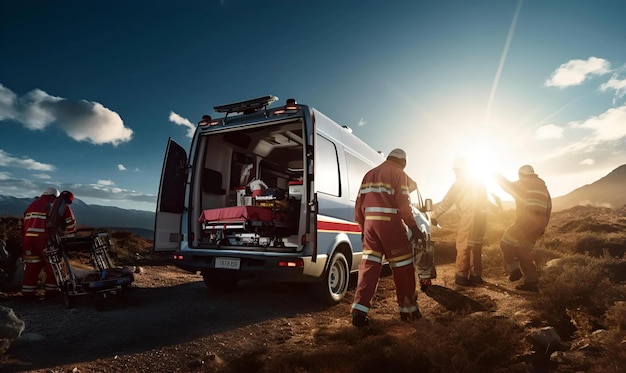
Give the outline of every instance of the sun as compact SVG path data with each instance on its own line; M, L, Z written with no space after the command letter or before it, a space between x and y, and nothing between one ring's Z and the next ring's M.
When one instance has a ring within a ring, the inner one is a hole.
M507 146L505 140L498 138L495 134L485 131L476 131L463 138L456 141L453 147L454 151L451 162L453 162L457 159L463 159L466 163L470 177L483 181L489 194L494 194L503 199L510 199L510 196L503 191L496 182L493 175L511 167L510 160L510 152L514 150Z

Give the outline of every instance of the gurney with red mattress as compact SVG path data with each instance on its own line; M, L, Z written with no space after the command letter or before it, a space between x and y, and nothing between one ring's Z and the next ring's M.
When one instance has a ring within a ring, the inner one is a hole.
M278 247L282 246L282 237L290 234L294 227L293 223L289 221L287 213L270 208L257 206L234 206L230 207L204 210L198 220L202 225L204 235L210 237L210 241L215 244L226 245L267 246L271 244Z

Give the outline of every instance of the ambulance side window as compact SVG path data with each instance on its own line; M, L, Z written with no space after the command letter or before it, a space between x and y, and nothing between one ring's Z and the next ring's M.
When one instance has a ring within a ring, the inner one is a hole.
M316 139L315 168L315 184L318 192L319 192L335 196L340 196L340 185L338 160L336 147L331 141L318 135Z

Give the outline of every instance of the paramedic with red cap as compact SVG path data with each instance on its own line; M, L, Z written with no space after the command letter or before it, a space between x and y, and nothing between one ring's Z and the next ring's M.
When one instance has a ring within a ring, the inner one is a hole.
M47 298L59 295L58 288L54 274L50 265L45 258L44 250L51 234L47 231L48 215L53 207L58 205L61 201L67 201L70 193L72 201L74 196L69 192L65 191L60 194L55 188L46 188L43 192L41 196L29 205L24 214L23 233L23 239L24 261L25 266L22 284L22 294L25 300L30 300L35 299L39 275L43 268L46 275L46 280L44 286L45 294ZM63 210L63 215L62 219L66 226L66 233L75 232L76 228L76 224L73 213L69 207Z
M401 320L406 321L416 320L422 317L417 302L415 271L412 252L407 231L407 225L413 240L423 236L416 223L410 206L409 193L409 179L403 170L406 165L406 153L401 149L394 149L383 163L366 173L362 181L355 205L355 219L362 230L363 248L362 260L359 266L358 282L353 305L351 306L352 324L358 327L367 325L369 321L367 316L371 306L371 301L376 291L384 257L388 261L393 273L397 299Z
M531 165L523 165L518 171L519 180L514 182L508 180L499 174L495 175L496 180L502 189L514 197L516 205L516 220L511 226L507 228L500 242L503 258L507 266L510 281L517 281L524 276L524 284L517 285L515 289L538 292L538 273L531 252L538 238L544 233L549 221L552 208L551 197L544 181L535 172Z

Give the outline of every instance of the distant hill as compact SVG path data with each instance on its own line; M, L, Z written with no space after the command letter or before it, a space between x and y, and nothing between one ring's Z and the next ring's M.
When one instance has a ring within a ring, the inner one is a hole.
M146 238L153 239L155 213L147 211L122 209L117 207L94 205L88 205L79 199L75 199L71 206L79 225L117 230L126 230ZM32 198L19 198L7 196L0 196L0 216L10 216L21 217L24 211L33 200Z
M561 197L553 198L553 210L556 211L567 209L579 205L588 206L607 207L617 209L626 205L626 164L617 168L604 177L590 184L580 187Z

